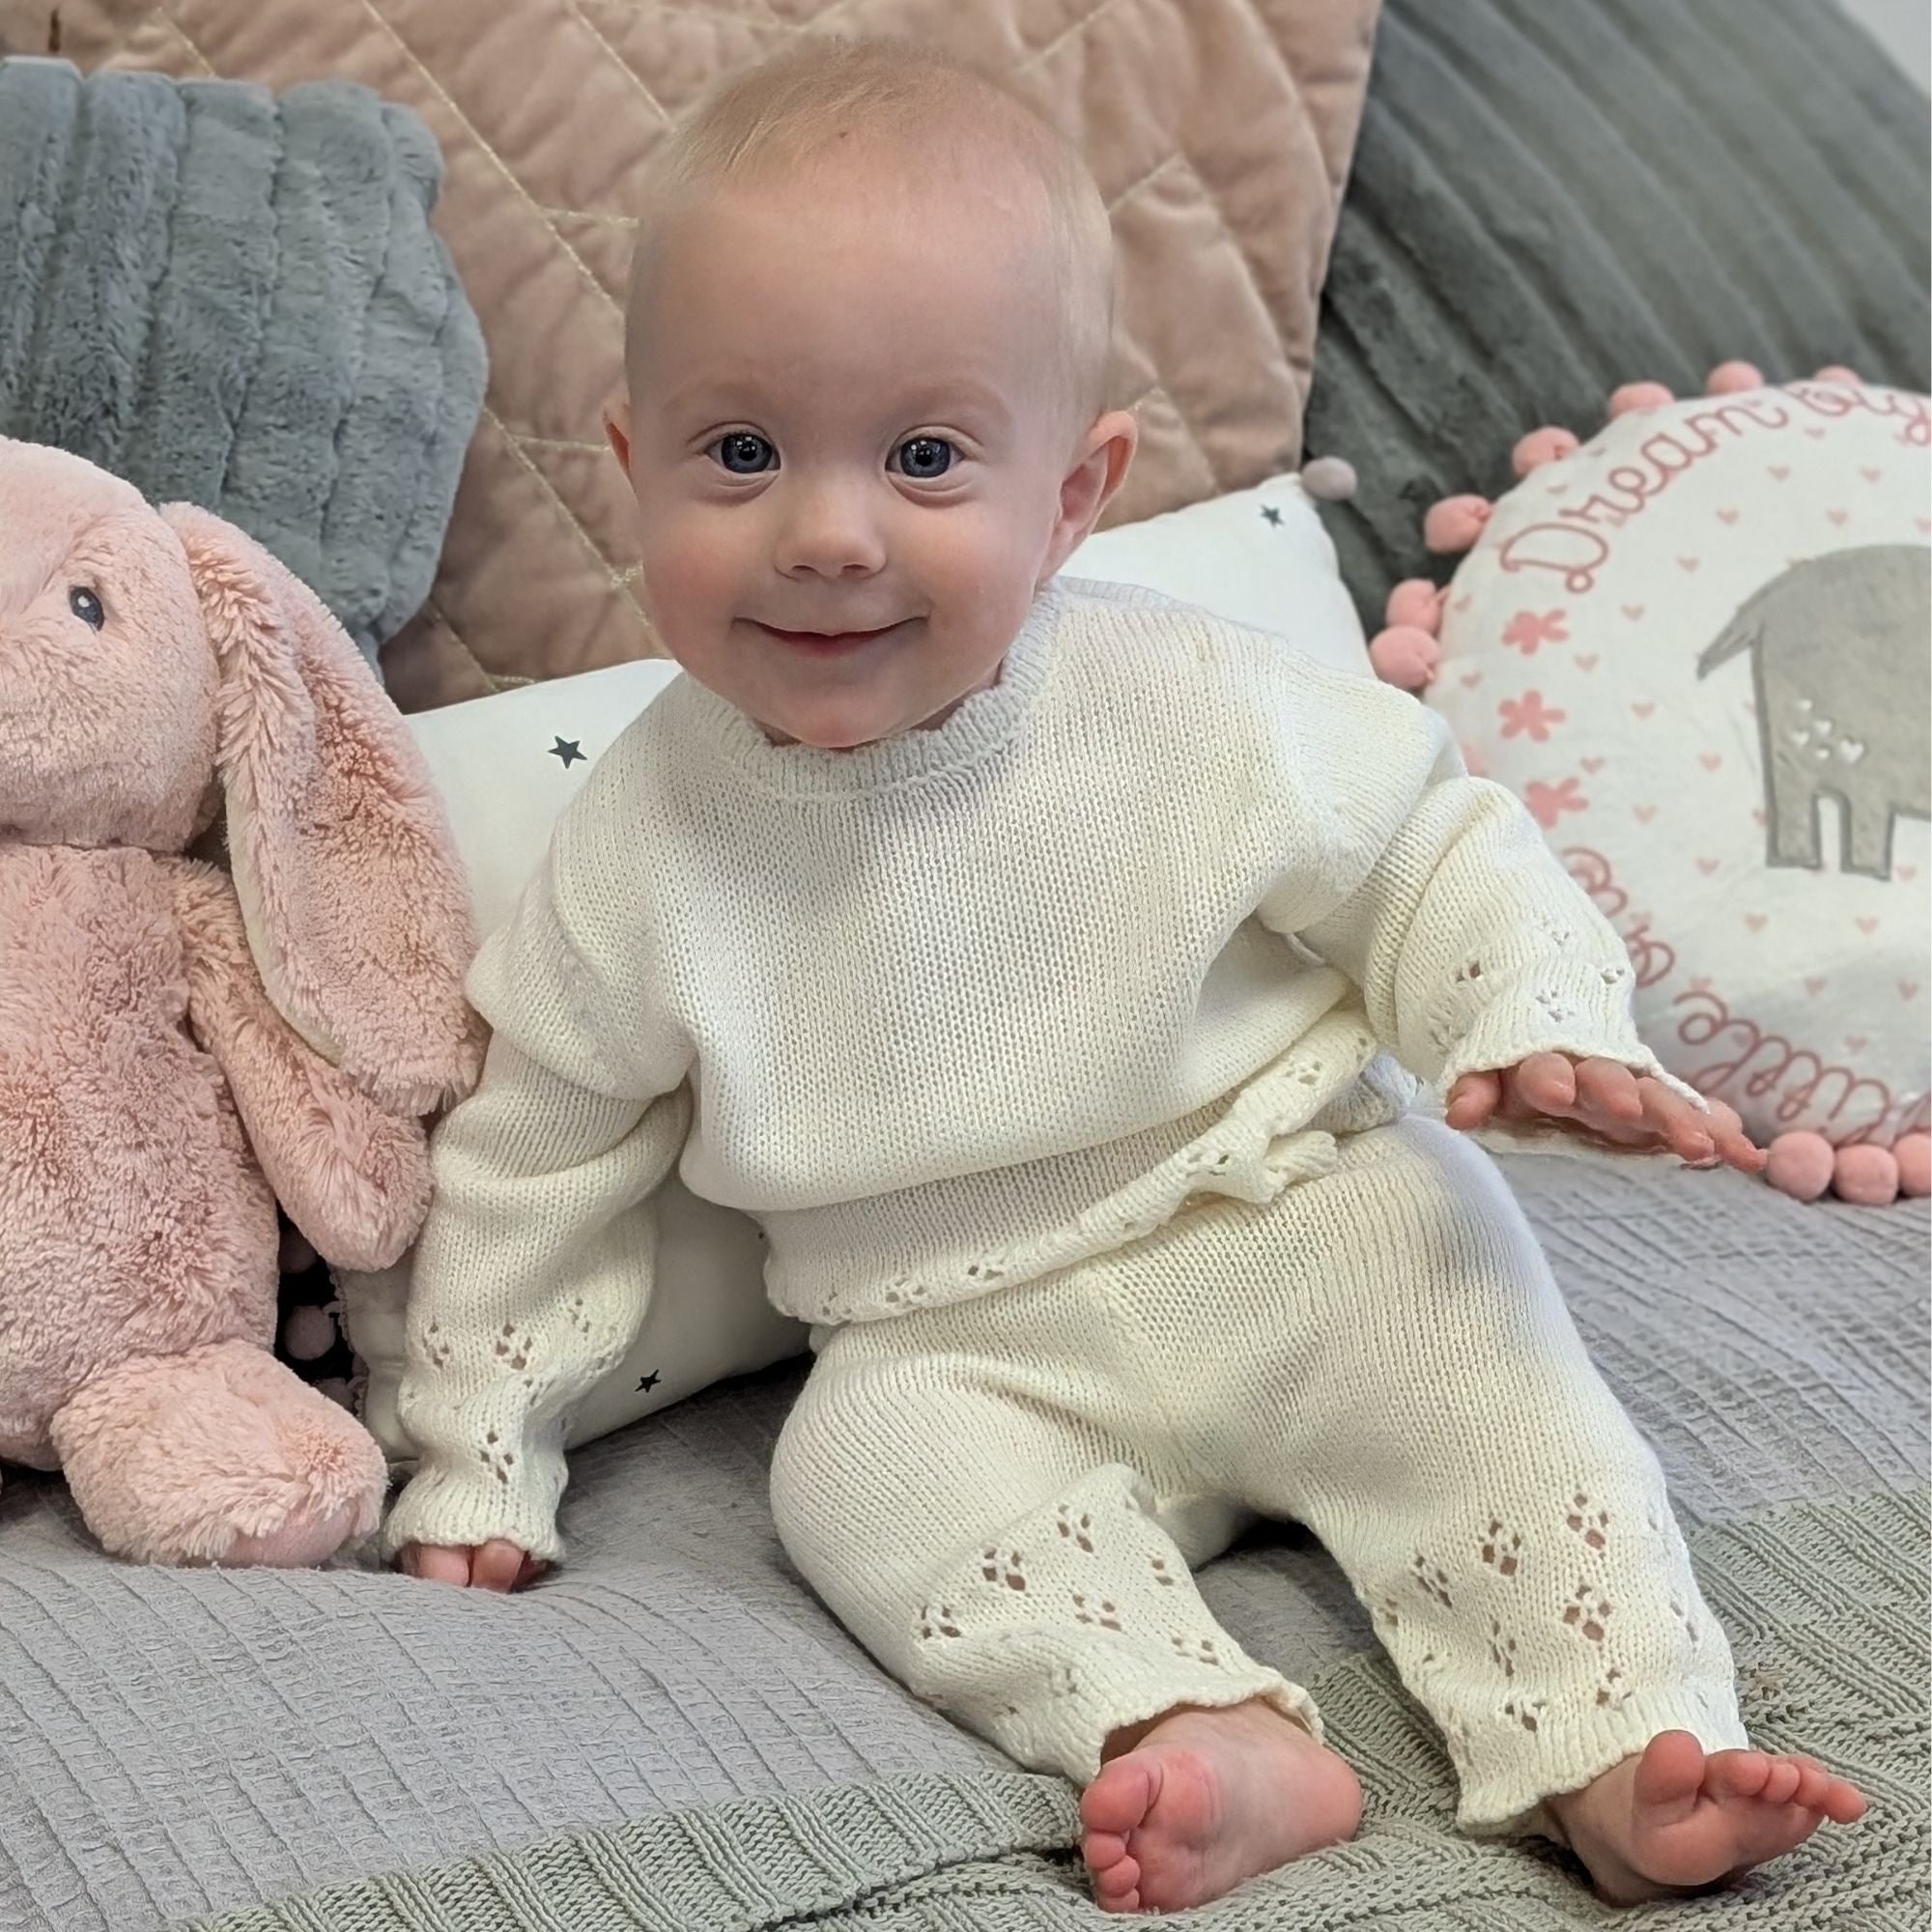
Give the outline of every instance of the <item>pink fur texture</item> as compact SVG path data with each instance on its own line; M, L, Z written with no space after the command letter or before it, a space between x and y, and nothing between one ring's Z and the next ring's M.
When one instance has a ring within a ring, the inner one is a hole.
M394 1261L419 1227L429 1194L422 1113L474 1084L481 1030L460 996L473 939L462 877L440 811L406 731L352 646L311 593L241 533L197 510L155 511L128 486L64 453L0 440L0 1459L65 1470L84 1516L106 1548L150 1562L313 1562L373 1524L384 1479L381 1452L356 1421L272 1360L279 1200L325 1258L361 1269ZM233 873L185 854L223 812Z

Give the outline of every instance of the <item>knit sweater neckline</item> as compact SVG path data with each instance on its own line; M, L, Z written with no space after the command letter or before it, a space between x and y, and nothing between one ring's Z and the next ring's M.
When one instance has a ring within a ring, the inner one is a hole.
M774 795L791 797L854 797L881 791L959 771L981 762L1007 744L1033 707L1047 679L1064 599L1058 584L1051 582L1038 593L992 685L966 697L949 719L930 728L915 728L843 752L772 742L757 724L724 698L687 676L696 740L746 781Z

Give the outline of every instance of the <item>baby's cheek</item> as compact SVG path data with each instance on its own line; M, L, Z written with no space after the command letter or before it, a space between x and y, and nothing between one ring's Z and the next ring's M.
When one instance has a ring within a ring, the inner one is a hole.
M742 558L729 531L687 513L647 527L642 553L641 595L647 611L668 644L680 637L697 638L718 633L730 618L745 587Z

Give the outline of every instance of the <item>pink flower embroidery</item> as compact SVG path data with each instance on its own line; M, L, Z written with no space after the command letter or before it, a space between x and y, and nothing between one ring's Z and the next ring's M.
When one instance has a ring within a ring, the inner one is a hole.
M1580 812L1587 809L1589 801L1579 793L1577 778L1572 776L1553 786L1538 781L1531 781L1524 789L1524 800L1532 813L1546 829L1554 829L1565 812Z
M1567 613L1562 608L1539 613L1524 610L1517 612L1503 633L1502 641L1506 645L1520 649L1527 656L1532 656L1542 644L1568 640Z
M1514 699L1503 699L1498 708L1502 724L1502 736L1508 738L1525 734L1536 743L1546 743L1552 728L1567 720L1567 711L1547 706L1540 692L1532 690Z

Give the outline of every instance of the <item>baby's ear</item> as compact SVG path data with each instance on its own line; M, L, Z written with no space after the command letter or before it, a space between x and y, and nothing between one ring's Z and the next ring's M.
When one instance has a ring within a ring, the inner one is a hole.
M1080 454L1061 485L1059 515L1040 582L1049 581L1092 531L1124 479L1138 442L1138 421L1128 411L1111 411L1100 415L1082 442Z
M624 391L620 391L605 404L603 415L606 437L628 479L630 472L631 440L630 437L631 410L629 395Z

